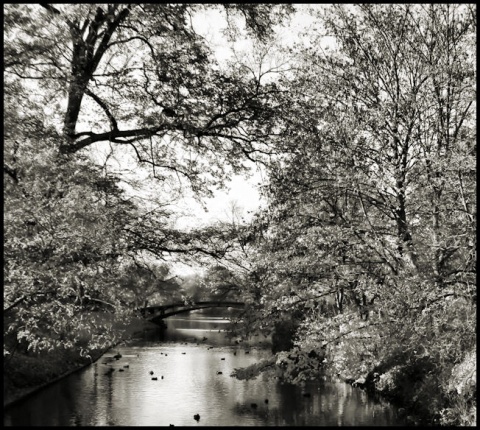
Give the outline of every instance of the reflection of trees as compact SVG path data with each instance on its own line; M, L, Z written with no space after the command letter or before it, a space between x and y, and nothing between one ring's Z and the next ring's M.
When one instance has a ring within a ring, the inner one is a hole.
M319 425L383 425L391 423L394 412L390 405L373 402L363 391L339 382L307 383L303 388L289 384L281 385L263 375L255 380L241 381L228 377L226 369L222 366L230 361L219 361L223 354L218 351L207 352L196 349L181 357L182 365L173 353L168 355L169 362L164 362L165 381L168 390L167 398L178 396L183 399L191 397L191 405L202 417L206 417L202 411L209 411L210 419L221 421L221 425L241 424L246 425L310 426ZM142 423L149 425L158 424L155 407L159 405L159 385L149 385L149 396L139 397L137 384L143 384L142 378L125 379L119 373L109 376L103 375L108 366L98 364L98 376L84 373L67 378L47 390L48 396L39 397L37 410L47 411L48 423L54 421L59 425L72 425L80 420L82 425L117 425L121 423L138 423L140 412ZM147 357L139 359L135 367L140 368L144 365L148 369L158 358L154 353ZM240 365L249 365L260 358L253 353L242 358ZM302 398L302 392L311 392L311 398ZM259 405L255 410L250 406L253 401ZM164 406L169 407L173 404L166 399ZM225 373L221 376L216 375L217 369ZM264 398L269 398L269 405L264 404ZM148 360L143 364L140 360Z
M111 423L113 415L113 377L110 373L107 377L106 375L107 384L106 397L107 397L106 408L106 424L108 425L112 425Z
M331 382L321 386L319 393L312 394L312 405L320 405L320 409L312 410L312 415L323 415L323 424L327 425L358 426L369 424L370 425L384 425L392 421L392 406L387 403L374 401L362 390L353 388L346 384L339 382Z
M252 417L255 421L255 425L267 425L268 423L269 410L262 405L258 408L252 408L250 403L245 404L236 402L232 409L235 415L245 417ZM258 420L262 420L262 423L259 423Z

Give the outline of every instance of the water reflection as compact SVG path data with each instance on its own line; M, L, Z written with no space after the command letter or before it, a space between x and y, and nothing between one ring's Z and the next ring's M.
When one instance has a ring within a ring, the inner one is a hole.
M253 346L248 354L227 335L228 320L199 313L185 317L167 319L168 329L164 332L156 330L146 332L132 344L119 348L122 358L105 364L105 359L49 387L4 412L4 425L85 426L191 426L271 425L282 426L380 426L405 425L395 417L397 411L391 405L372 401L361 391L345 384L328 382L310 383L303 388L280 383L263 375L254 380L239 381L229 376L235 368L249 365L269 355L269 351ZM201 415L198 422L192 417L196 414ZM310 397L303 397L304 392L310 393ZM115 352L105 355L112 356Z

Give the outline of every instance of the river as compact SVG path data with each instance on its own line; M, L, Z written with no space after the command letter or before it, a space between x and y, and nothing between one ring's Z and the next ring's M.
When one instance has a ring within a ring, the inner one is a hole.
M204 310L167 319L168 330L145 331L142 336L112 350L95 363L43 389L4 411L4 426L13 426L245 426L398 426L406 424L397 417L397 409L386 402L374 401L361 390L341 382L312 382L303 387L280 383L277 379L268 378L264 375L248 381L238 380L230 375L233 370L256 362L270 354L269 350L259 346L259 338L253 338L247 349L226 336L229 321L225 315L213 316ZM118 353L122 356L117 360L111 357ZM198 413L199 419L193 419Z

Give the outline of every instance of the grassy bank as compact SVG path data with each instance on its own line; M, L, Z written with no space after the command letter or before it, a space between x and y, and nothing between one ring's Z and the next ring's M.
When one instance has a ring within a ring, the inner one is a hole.
M90 351L89 357L81 357L79 349L60 349L50 352L28 353L16 353L11 357L7 357L4 361L4 377L3 381L4 407L16 402L46 386L96 361L102 354L115 345L113 343L109 348ZM157 327L153 324L145 320L138 318L134 318L126 324L119 328L126 329L122 340L127 340L146 329Z

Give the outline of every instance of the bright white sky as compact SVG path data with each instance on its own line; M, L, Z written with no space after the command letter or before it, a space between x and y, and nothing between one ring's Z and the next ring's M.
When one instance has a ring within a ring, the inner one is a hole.
M206 225L220 221L232 221L232 206L237 207L237 213L243 220L248 222L259 208L266 203L260 196L258 186L266 182L266 176L253 163L250 177L238 176L233 177L226 190L216 191L214 197L205 201L206 210L196 201L191 197L186 197L175 203L175 208L183 215L176 219L176 228L193 228ZM217 60L222 66L234 53L222 34L225 24L221 10L211 10L194 17L192 21L196 32L204 36L214 49ZM285 46L300 40L298 35L309 26L315 24L310 8L316 9L324 6L316 4L296 4L297 13L291 21L289 26L281 31L278 35L281 44ZM194 265L175 263L171 268L174 274L181 277L200 273L203 269ZM237 55L245 59L252 52L251 43L239 38L233 45Z
M265 182L266 177L252 163L252 171L250 177L234 176L227 186L227 190L216 191L214 197L205 201L206 211L192 197L186 197L175 203L175 208L181 213L185 214L177 219L176 226L180 228L188 228L201 226L220 221L232 221L232 203L236 206L240 215L246 221L250 220L254 212L260 208L263 203L257 186ZM212 9L192 17L192 21L195 31L203 36L214 49L217 60L221 66L233 55L232 47L228 45L222 32L226 25L221 9ZM292 19L289 26L278 33L282 45L289 45L299 40L299 33L314 22L313 14L308 12L310 8L317 8L323 6L314 4L296 4L298 12ZM234 45L235 53L243 58L252 52L251 43L239 37ZM94 150L96 156L104 160L109 148L102 146ZM128 157L111 165L114 169L118 168L122 170L129 165ZM134 177L138 175L138 171L132 173ZM156 194L152 188L152 194Z
M192 209L192 215L179 220L177 226L189 226L193 224L202 225L220 220L224 221L231 220L231 206L234 202L243 212L243 216L246 221L250 220L253 213L265 203L261 198L257 187L266 179L264 174L254 168L251 177L234 176L227 191L217 191L215 197L206 201L209 212L205 212L199 204L189 199L184 203ZM196 16L192 20L195 31L203 36L214 48L217 59L221 65L233 55L233 51L228 45L222 33L226 25L220 10L210 10ZM323 6L316 4L295 4L298 11L291 21L289 26L278 35L282 44L290 44L299 40L298 34L307 27L314 23L314 18L309 11L310 7L315 9ZM248 41L240 39L235 42L234 48L238 53L249 52L251 45Z
M231 182L227 185L228 189L215 192L215 197L206 200L207 211L204 210L199 203L192 199L185 199L177 205L181 211L189 214L179 219L176 223L177 227L191 227L210 224L219 221L232 221L232 205L236 206L240 213L238 214L247 221L250 220L254 212L259 209L264 202L261 198L257 186L263 182L263 178L260 172L253 170L253 174L248 178L238 175L233 177Z

